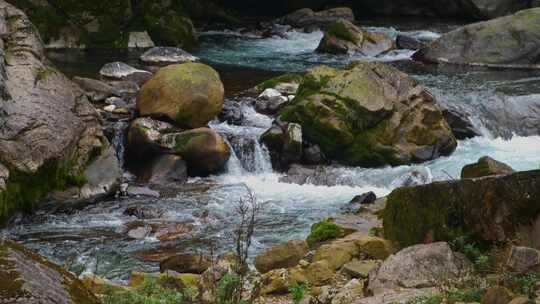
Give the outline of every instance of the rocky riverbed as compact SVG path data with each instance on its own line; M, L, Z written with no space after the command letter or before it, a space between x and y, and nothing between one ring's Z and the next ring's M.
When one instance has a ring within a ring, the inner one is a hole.
M538 170L540 163L540 132L539 7L467 26L468 20L427 22L423 20L394 18L364 20L356 17L358 6L322 10L302 9L281 17L260 17L241 26L225 16L194 20L201 33L182 42L169 40L170 27L177 14L199 16L190 9L164 15L159 26L128 24L128 44L112 50L93 50L99 41L88 25L74 27L78 36L64 29L58 41L42 33L47 22L0 0L2 43L0 126L0 219L2 223L0 251L0 303L138 303L144 299L167 303L241 303L241 299L264 303L476 303L535 303L540 293L540 188ZM461 1L473 18L490 18L527 8L534 4L490 7ZM411 3L409 13L433 16L434 9ZM392 7L381 3L369 6L383 15L392 14ZM168 9L166 5L146 10L148 19ZM87 37L92 43L85 52L79 49ZM63 11L73 18L77 15L71 6ZM136 16L144 5L131 8ZM215 25L227 23L227 31Z

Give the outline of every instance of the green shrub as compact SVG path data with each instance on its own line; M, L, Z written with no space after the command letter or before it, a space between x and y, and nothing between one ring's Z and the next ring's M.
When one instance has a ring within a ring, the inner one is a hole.
M318 243L342 237L345 235L345 231L342 228L328 220L324 220L311 226L311 231L309 235L306 240L309 246L311 247Z
M305 284L300 284L296 283L291 286L290 286L288 290L291 295L292 295L293 301L296 304L300 303L305 297L306 294L309 290L309 286Z
M125 291L114 291L111 287L107 288L107 291L103 300L103 304L180 304L184 303L184 297L182 293L176 290L165 288L157 284L156 278L147 278L140 286L133 290Z
M504 285L510 288L514 292L522 295L528 297L534 298L535 289L536 287L536 283L540 281L540 272L529 272L524 274L506 273L503 276L503 281Z

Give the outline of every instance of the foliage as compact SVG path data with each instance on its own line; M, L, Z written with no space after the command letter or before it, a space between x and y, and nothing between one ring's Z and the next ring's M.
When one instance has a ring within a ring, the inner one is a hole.
M103 304L180 304L184 303L184 295L180 292L174 289L165 288L158 284L156 278L146 278L142 284L134 290L119 291L115 291L109 286L103 300Z
M337 225L327 220L314 224L311 228L311 231L309 235L306 240L309 246L311 247L318 243L338 238L344 236L345 233L343 229Z
M247 303L241 299L241 290L242 286L241 277L235 274L228 273L218 282L216 290L216 304L240 304Z
M305 284L301 284L295 283L289 287L289 293L292 295L293 301L296 304L300 303L305 297L306 294L309 290L309 286Z
M418 297L408 302L410 304L437 304L446 303L451 304L460 302L465 303L480 302L484 294L485 293L483 289L473 288L467 289L453 289L446 291L441 292L428 296Z
M449 242L449 244L452 248L452 250L465 254L469 260L473 262L477 271L482 272L488 271L491 263L490 257L480 248L476 242L472 241L469 236L460 236Z
M529 272L524 274L508 273L503 274L503 281L504 285L510 288L513 292L529 297L534 298L534 296L536 285L540 280L540 272Z

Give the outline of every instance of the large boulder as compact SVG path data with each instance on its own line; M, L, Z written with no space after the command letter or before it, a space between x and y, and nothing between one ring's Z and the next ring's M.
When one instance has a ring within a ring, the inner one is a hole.
M8 240L0 240L0 302L5 303L48 304L96 304L101 303L76 277L61 267L48 261L21 245Z
M206 126L210 120L214 119L221 111L223 107L224 95L224 88L218 73L209 66L199 63L185 63L177 65L170 65L159 70L150 81L147 82L141 89L137 103L137 107L141 115L145 116L152 115L156 116L163 115L174 121L181 126L189 128L197 128Z
M316 12L311 9L307 8L300 9L290 14L283 17L276 22L288 25L298 28L302 28L308 30L308 31L318 29L325 29L340 19L343 19L352 22L354 21L354 13L350 8L344 7L339 7L317 12Z
M329 28L325 33L316 51L322 53L340 54L359 53L368 56L376 56L394 49L394 41L383 34L364 31L357 27L352 23L344 19L340 19Z
M262 274L275 269L293 267L297 265L299 261L305 257L309 250L306 242L301 240L294 240L274 246L257 255L254 262L256 269Z
M489 242L506 242L511 241L524 246L529 246L539 249L537 228L540 224L540 171L519 172L506 175L491 176L475 179L468 179L439 182L420 186L399 188L395 190L388 196L387 205L383 213L384 234L387 238L400 243L403 247L428 241L451 240L464 231L468 232L477 238Z
M518 12L516 14L484 22L476 23L459 28L444 35L426 48L415 54L415 58L433 62L502 67L517 67L540 68L540 8L536 8Z
M46 58L40 37L24 13L4 1L0 1L0 45L3 56L0 62L0 155L0 180L3 185L0 189L0 222L17 209L28 208L53 190L64 189L69 186L82 186L85 182L83 176L86 166L108 150L109 143L103 134L99 115L89 102L82 90L59 71L54 68Z
M400 288L409 289L436 287L445 280L460 279L473 272L472 263L466 259L463 255L453 252L447 243L440 242L426 245L418 245L406 248L391 256L386 260L382 264L379 268L372 271L369 280L369 288L375 295L383 293L387 290L395 290Z
M271 128L261 135L261 141L268 147L273 165L276 168L288 168L289 165L293 163L298 162L302 159L303 153L303 141L302 128L299 124L293 123L287 123L277 120L272 123Z
M425 161L449 154L456 148L457 142L442 114L439 106L433 96L412 78L392 67L382 63L368 62L356 62L341 70L323 66L319 66L309 70L303 80L296 98L290 104L280 111L280 120L298 123L302 126L303 137L309 142L318 144L327 157L348 165L358 165L370 167L386 165L399 165Z
M488 156L484 156L479 159L476 163L464 166L461 172L461 178L476 178L494 175L498 175L507 174L515 172L511 167Z

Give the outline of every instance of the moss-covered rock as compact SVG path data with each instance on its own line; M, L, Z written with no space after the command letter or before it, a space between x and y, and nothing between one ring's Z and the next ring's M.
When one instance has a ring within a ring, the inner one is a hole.
M316 67L308 71L301 84L295 99L280 112L280 120L298 123L302 126L303 135L308 141L319 145L327 157L349 165L374 166L406 164L425 161L450 153L455 149L457 142L444 118L436 101L430 93L416 83L412 78L390 66L380 63L357 62L341 70L323 66Z
M24 303L35 304L39 303L48 304L59 303L82 304L96 304L100 303L94 295L75 277L61 267L50 262L19 244L8 240L0 240L0 299L9 301L11 303Z
M267 80L259 84L254 88L258 92L262 92L267 89L272 88L272 89L276 88L279 84L288 83L293 83L298 84L302 81L303 77L303 76L298 74L294 74L290 73L292 74L286 74L275 77Z
M483 156L485 157L480 158L477 163L471 164L464 166L461 172L461 178L476 178L488 176L493 175L507 174L515 172L511 167L501 162L499 162L488 156Z
M322 53L342 54L353 53L360 53L367 56L376 56L389 51L395 48L395 42L390 38L383 34L364 31L355 26L353 23L343 19L341 19L332 25L325 33L316 51Z
M185 64L173 65L162 68L142 87L138 97L137 107L141 115L145 116L152 115L163 115L173 120L179 125L188 128L194 128L203 127L220 113L223 107L224 93L224 88L218 73L209 66L199 63L183 63Z
M458 64L483 65L501 67L521 67L540 68L540 8L521 11L511 15L483 22L471 24L457 29L446 34L419 52L415 54L415 58L427 61Z
M408 246L429 241L449 241L468 233L478 240L486 242L505 242L512 241L525 246L534 247L535 239L532 225L540 213L540 171L529 171L505 175L491 176L478 179L466 179L454 181L440 182L426 185L396 189L388 196L387 205L382 214L385 238L398 242L401 246Z

